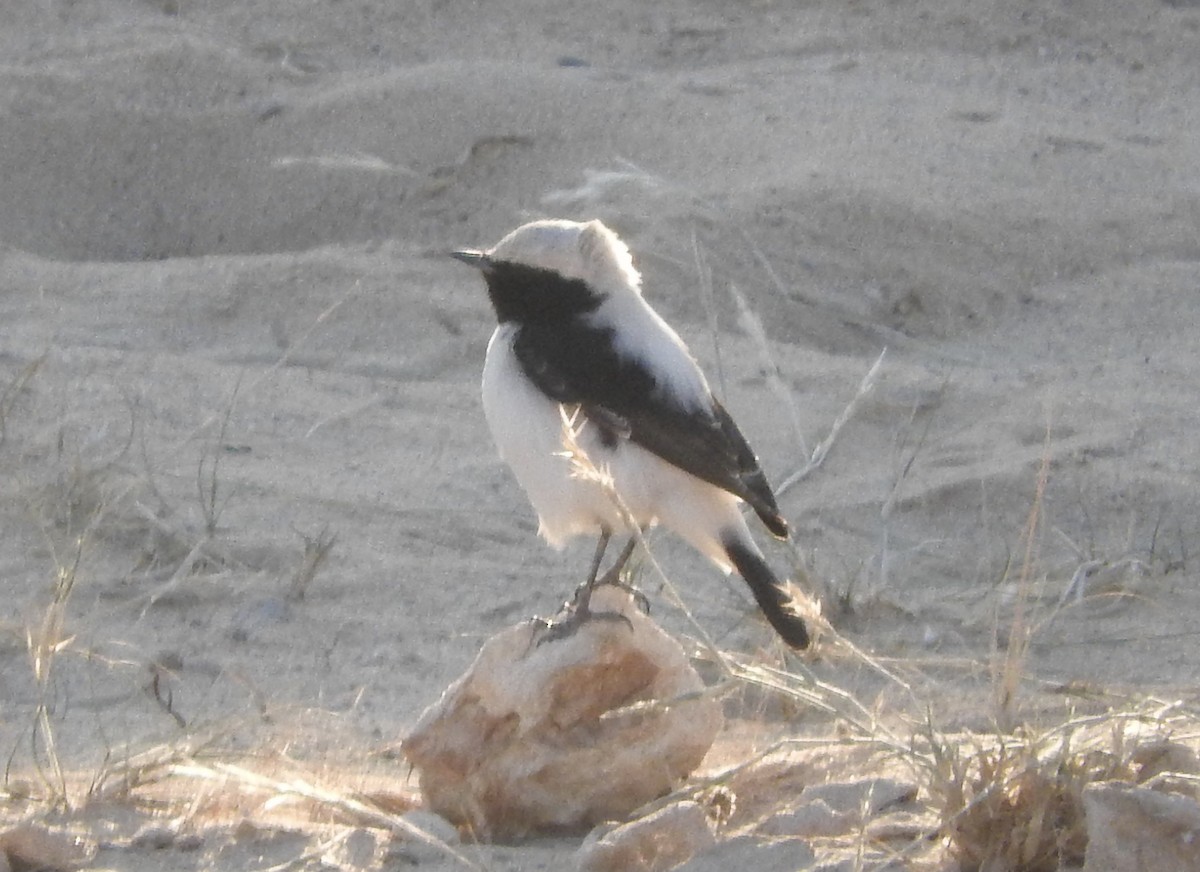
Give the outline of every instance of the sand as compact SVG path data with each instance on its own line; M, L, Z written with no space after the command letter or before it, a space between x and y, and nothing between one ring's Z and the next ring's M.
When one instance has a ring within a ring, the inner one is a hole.
M130 753L211 732L219 749L271 750L351 784L406 776L387 752L492 633L533 614L551 614L580 577L591 543L556 552L537 541L535 517L490 445L477 390L492 319L478 276L443 255L454 247L486 245L532 217L603 218L633 249L650 301L680 329L777 483L804 466L885 348L877 382L842 429L823 467L780 497L814 577L839 595L825 605L836 629L908 681L907 692L853 658L817 655L810 668L887 715L934 709L943 730L994 726L990 662L1017 615L1033 635L1016 720L1038 724L1148 696L1197 705L1200 349L1200 13L1196 2L918 2L412 3L150 0L10 0L0 43L0 746L39 796L48 759L39 701L75 787ZM768 659L780 656L743 590L665 534L654 548L696 619L720 645ZM577 840L484 853L493 868L557 868ZM831 731L830 721L800 712L741 734L746 756L783 733ZM692 630L648 575L655 615L675 633ZM172 862L241 869L239 856L206 848ZM62 641L39 686L28 639ZM765 330L765 347L735 301L734 289ZM134 869L136 856L109 852L104 864Z

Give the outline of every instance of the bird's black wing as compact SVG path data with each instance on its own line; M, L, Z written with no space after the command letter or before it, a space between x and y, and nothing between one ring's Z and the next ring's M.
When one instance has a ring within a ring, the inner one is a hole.
M755 454L729 414L714 397L706 409L687 409L673 399L644 364L615 353L611 330L597 328L576 318L564 322L522 325L512 346L525 374L544 394L561 403L578 404L591 423L599 428L607 441L626 438L671 464L738 497L752 507L773 534L786 539L787 527Z

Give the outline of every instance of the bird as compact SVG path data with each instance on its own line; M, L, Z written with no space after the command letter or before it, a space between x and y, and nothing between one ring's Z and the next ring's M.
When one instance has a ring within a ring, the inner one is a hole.
M589 576L575 596L574 618L589 619L588 601L610 538L620 531L632 536L606 579L612 579L631 554L638 531L657 524L670 529L727 574L734 570L744 579L767 621L790 647L808 648L809 630L753 538L740 506L746 504L773 536L786 540L790 531L755 454L729 413L713 394L703 372L681 337L643 297L641 278L626 244L600 220L543 219L522 224L489 249L460 249L449 254L481 272L498 323L488 343L482 377L482 409L499 453L525 492L538 517L540 536L558 549L575 536L599 535ZM593 477L579 476L564 451L564 420L594 469L603 470L611 491Z

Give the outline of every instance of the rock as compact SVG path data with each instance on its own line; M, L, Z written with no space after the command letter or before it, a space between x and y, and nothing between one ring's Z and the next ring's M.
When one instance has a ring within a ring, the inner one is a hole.
M376 854L379 846L376 833L366 827L349 830L327 857L327 864L337 869L352 870L371 868L374 864Z
M695 802L686 801L673 804L655 813L610 830L598 838L586 840L577 854L578 869L582 872L658 872L673 868L715 845L716 841L704 810Z
M65 834L53 832L37 824L23 823L0 833L0 855L4 855L7 862L13 869L27 869L50 870L54 872L72 872L88 865L95 854L94 846Z
M188 852L197 851L204 846L204 838L198 833L184 833L177 836L174 845L175 849L182 852Z
M867 838L873 842L904 841L915 842L939 830L937 816L927 811L921 812L898 811L887 814L868 823L864 831Z
M401 837L395 837L387 847L386 858L390 866L400 862L416 865L444 860L446 856L445 849L434 842L424 840L415 835L405 835ZM458 832L452 824L443 817L431 811L420 809L416 809L404 814L402 818L406 823L446 846L454 848L460 844L461 840Z
M1083 872L1142 872L1149 869L1158 872L1194 872L1200 868L1200 805L1190 797L1165 793L1115 781L1090 784L1082 791L1088 839Z
M639 610L627 592L603 586L592 596L593 611L620 613L627 620L594 620L567 637L536 644L543 631L529 623L510 628L488 640L469 669L427 710L403 744L404 754L417 772L427 807L485 839L510 839L537 831L590 828L601 821L619 819L676 787L702 760L723 724L720 704L697 693L704 687L680 646Z
M130 843L131 847L139 849L163 850L173 846L177 835L176 831L171 827L155 824L148 824L137 831L131 839Z
M712 850L696 856L675 870L675 872L727 872L731 870L752 870L756 872L796 872L810 868L815 861L815 855L811 847L803 840L791 839L765 842L743 834L721 843Z
M868 778L850 782L833 782L809 786L804 789L801 799L805 801L820 800L837 812L851 812L859 816L876 814L897 804L914 800L919 790L915 783L882 778Z
M859 825L860 819L858 815L848 811L836 811L820 798L801 804L795 808L775 813L763 821L756 829L759 834L771 837L802 837L807 838L836 836L847 832Z
M760 834L775 837L830 837L860 830L875 815L898 804L914 799L917 793L916 784L885 778L869 778L851 782L833 782L805 787L796 806L776 812L761 822L757 829Z
M1142 784L1158 776L1173 774L1195 775L1200 773L1200 762L1195 751L1186 745L1167 739L1161 739L1139 745L1132 754L1132 761L1137 767L1137 783Z

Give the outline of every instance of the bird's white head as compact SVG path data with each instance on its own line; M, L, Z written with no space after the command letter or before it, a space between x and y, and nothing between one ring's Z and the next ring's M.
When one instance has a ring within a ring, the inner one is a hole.
M554 271L568 278L583 280L594 290L606 295L623 291L640 292L640 275L634 267L629 250L613 231L598 220L579 222L564 220L539 220L522 225L503 237L486 255L490 260L511 262Z

